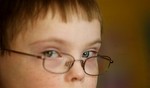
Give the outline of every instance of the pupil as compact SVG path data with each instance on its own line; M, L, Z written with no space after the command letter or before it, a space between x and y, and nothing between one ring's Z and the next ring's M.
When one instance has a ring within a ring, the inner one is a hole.
M45 55L49 57L52 56L52 51L47 51L49 52L45 52Z
M89 56L89 52L84 52L83 55L83 57L88 57Z

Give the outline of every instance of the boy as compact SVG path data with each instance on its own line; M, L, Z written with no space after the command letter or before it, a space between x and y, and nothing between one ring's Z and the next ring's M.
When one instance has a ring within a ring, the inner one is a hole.
M0 5L0 49L0 88L96 88L98 75L102 74L106 69L112 62L110 58L106 56L99 55L99 51L101 44L101 19L100 14L97 3L93 0L1 0Z

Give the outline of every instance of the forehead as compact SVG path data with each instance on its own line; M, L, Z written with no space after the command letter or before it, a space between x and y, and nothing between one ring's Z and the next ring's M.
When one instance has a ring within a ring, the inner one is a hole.
M101 39L100 36L101 27L100 23L98 19L94 19L91 21L86 20L81 18L76 15L72 15L69 21L65 22L62 21L59 15L60 14L54 15L56 16L52 18L52 13L51 15L50 11L44 19L39 19L35 24L27 26L27 31L23 33L20 33L16 42L16 45L20 44L20 41L24 41L24 44L28 45L31 44L35 43L39 41L43 41L47 40L48 41L55 38L56 39L57 37L57 39L65 41L69 43L76 44L81 44L81 42L83 42L87 43L91 42L95 40L99 40ZM90 41L87 41L88 40Z
M76 15L72 14L67 22L63 22L61 19L60 15L58 14L54 15L56 16L52 18L52 14L49 12L47 16L42 20L38 20L36 24L34 24L31 28L29 25L28 32L29 30L28 34L29 33L33 32L35 34L39 32L39 34L45 33L48 32L52 35L53 34L58 34L56 33L64 34L68 32L72 32L70 33L75 34L74 37L77 34L83 34L81 33L85 34L89 32L89 31L93 32L97 32L95 33L100 34L101 27L100 23L98 19L94 19L91 21L89 21L83 18L78 15Z

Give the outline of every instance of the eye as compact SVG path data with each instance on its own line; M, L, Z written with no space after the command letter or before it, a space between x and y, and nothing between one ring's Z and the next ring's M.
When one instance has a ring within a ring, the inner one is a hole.
M56 58L60 57L60 55L57 51L53 50L47 50L49 51L44 51L43 53L45 57L50 58Z
M98 53L95 51L87 51L83 53L82 56L84 58L90 58L94 56L97 56Z

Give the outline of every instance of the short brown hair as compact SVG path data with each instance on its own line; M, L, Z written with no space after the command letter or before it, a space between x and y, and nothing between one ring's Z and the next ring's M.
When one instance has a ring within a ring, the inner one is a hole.
M10 48L10 44L13 39L22 31L22 27L24 27L27 25L28 21L34 21L40 17L42 16L43 18L47 13L50 8L54 17L57 9L57 12L58 10L60 16L62 19L62 21L67 22L68 18L68 17L70 14L74 14L79 15L79 12L82 16L83 18L86 17L85 19L89 21L96 18L97 19L101 21L100 12L98 6L98 5L95 0L0 0L0 49L2 50L6 48ZM81 14L81 11L85 13L83 14ZM80 8L81 10L77 9Z

